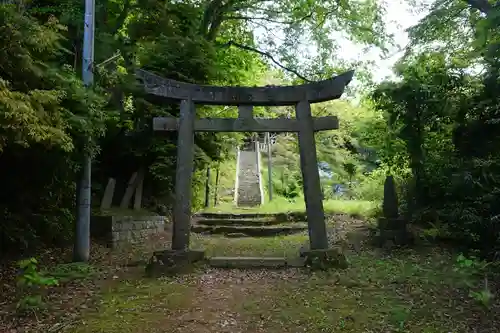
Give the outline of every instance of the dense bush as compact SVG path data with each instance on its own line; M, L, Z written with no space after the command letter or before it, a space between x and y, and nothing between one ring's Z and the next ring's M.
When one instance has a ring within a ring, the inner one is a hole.
M495 36L498 25L492 28L497 16L489 13L481 18L476 17L475 36L476 42L465 46L481 51L480 58L470 59L471 63L479 60L485 71L479 75L468 69L470 65L457 58L463 54L453 50L451 55L440 52L426 52L403 59L399 66L400 82L385 82L377 88L372 96L377 108L386 113L386 120L397 133L395 140L404 141L404 149L393 150L392 155L404 154L411 173L406 186L403 201L405 212L415 223L439 225L446 231L446 236L458 241L463 245L481 250L482 255L492 257L500 252L499 195L500 185L498 175L500 159L498 121L500 81L498 75L498 54ZM415 31L430 23L424 20ZM488 42L479 44L476 39ZM477 57L478 52L470 55Z

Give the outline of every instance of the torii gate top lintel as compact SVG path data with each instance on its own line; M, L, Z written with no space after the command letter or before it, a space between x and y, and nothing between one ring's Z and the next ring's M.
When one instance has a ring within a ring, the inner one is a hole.
M292 86L237 87L210 86L187 83L164 78L145 70L138 69L135 74L143 83L146 93L162 97L167 99L180 101L191 99L193 103L197 104L214 105L228 105L277 106L295 105L301 102L306 101L310 103L317 103L340 98L346 87L352 79L354 74L353 70L344 73L327 80Z

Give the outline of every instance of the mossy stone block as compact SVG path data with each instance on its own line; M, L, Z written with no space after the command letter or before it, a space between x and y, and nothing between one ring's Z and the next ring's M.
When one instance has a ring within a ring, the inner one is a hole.
M172 275L189 272L192 270L194 264L205 259L205 252L201 250L163 250L154 252L146 267L146 275L150 277L156 277L166 275Z
M314 270L342 269L348 268L348 262L346 257L344 253L340 247L333 247L335 248L323 249L309 250L304 252L303 255L305 258L305 265L310 268Z

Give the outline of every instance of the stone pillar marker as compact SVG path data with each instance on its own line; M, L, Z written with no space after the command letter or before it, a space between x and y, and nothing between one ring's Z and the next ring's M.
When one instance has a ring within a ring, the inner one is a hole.
M112 204L114 193L115 192L116 180L113 178L109 178L101 203L101 210L103 210L110 209Z

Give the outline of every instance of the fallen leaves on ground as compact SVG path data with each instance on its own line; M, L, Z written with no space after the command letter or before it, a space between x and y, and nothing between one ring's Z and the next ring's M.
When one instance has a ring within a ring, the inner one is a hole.
M360 254L350 253L351 266L344 271L314 272L298 269L276 270L226 270L203 267L191 274L159 279L145 279L140 262L146 261L153 251L169 247L169 234L163 234L145 245L125 247L113 252L95 243L92 248L92 263L99 273L89 279L71 281L52 289L46 300L50 310L21 317L14 314L16 298L15 278L18 270L11 264L4 264L1 275L0 332L17 333L25 332L122 333L186 332L191 333L214 332L248 333L349 332L417 332L422 333L461 332L493 333L500 326L499 317L494 315L500 310L498 299L489 309L480 308L469 296L452 269L453 257L447 250L436 248L411 249L387 252L374 249L365 244ZM265 239L243 240L204 236L194 240L211 246L212 253L245 253L249 254L296 253L304 240L303 236L286 236L273 240ZM366 238L368 232L362 221L344 216L337 216L328 222L330 235L357 233ZM70 258L71 249L46 251L39 258L43 266L50 267Z

